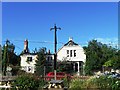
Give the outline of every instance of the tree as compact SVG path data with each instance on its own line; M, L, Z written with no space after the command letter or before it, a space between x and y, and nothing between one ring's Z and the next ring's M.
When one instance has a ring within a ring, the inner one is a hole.
M38 56L37 59L35 67L36 65L36 74L38 75L42 75L43 76L44 75L43 71L44 73L44 68L46 60L45 53L46 55L46 48L40 48L37 53Z
M99 63L100 65L99 60L100 62L99 58L100 59L99 57L101 57L101 48L100 50L101 43L99 43L95 40L93 40L88 43L88 47L84 47L86 55L86 57L85 70L86 74L92 74L92 71L96 69L99 69Z
M109 60L105 62L103 66L108 67L110 67L114 69L120 69L120 56L119 58L120 54L120 50L119 50L115 53L117 54L113 54L115 55L109 59Z
M8 66L14 66L19 65L20 61L20 57L18 56L14 53L15 47L12 43L11 44L9 40L7 40L5 45L3 46L2 55L3 56L2 59L2 69L3 75L6 75L6 71Z
M6 75L7 68L9 60L8 55L8 44L11 43L7 40L5 45L3 47L3 54L2 67L3 75Z
M57 69L58 67L57 71L59 72L63 72L70 73L73 71L72 64L72 63L65 60L57 62Z
M120 50L118 50L118 53L117 51L115 62L113 68L116 69L120 69Z
M94 70L95 71L102 70L102 68L105 62L106 62L111 59L115 58L116 52L117 54L117 49L110 47L112 46L108 46L105 44L100 43L102 42L97 42L97 40L93 40L88 43L88 47L84 47L84 48L86 55L85 71L86 74L92 74Z

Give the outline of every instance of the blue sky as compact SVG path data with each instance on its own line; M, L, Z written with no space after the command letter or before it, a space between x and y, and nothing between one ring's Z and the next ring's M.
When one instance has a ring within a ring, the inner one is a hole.
M64 3L60 2L58 3L48 2L50 3L39 2L35 3L25 2L12 3L4 2L2 5L2 36L3 44L6 39L8 39L16 46L16 50L14 50L18 53L20 53L23 49L24 40L27 38L29 41L29 48L32 53L33 48L46 47L53 52L54 46L53 42L54 40L54 31L50 31L50 28L54 26L55 22L57 26L62 28L62 30L57 31L58 42L60 42L64 43L68 42L69 37L73 37L73 40L83 46L87 44L86 42L87 42L93 39L96 39L104 43L112 42L115 43L117 42L118 34L118 3L116 2L75 2L77 3L69 2ZM62 43L58 43L58 48L62 47ZM48 42L46 43L41 43L43 42Z

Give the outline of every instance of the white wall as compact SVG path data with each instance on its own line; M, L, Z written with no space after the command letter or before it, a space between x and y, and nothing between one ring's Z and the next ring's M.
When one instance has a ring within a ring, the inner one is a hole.
M74 45L76 46L64 46L58 51L57 55L57 59L61 61L65 59L69 61L80 61L85 62L86 60L86 54L85 56L84 51L82 47L78 45ZM67 50L74 50L72 51L76 50L76 57L74 57L74 55L71 57L67 57Z
M21 63L20 64L22 68L22 70L25 70L27 72L34 73L35 71L35 66L37 58L37 55L24 54L20 56L21 58ZM32 61L28 63L29 62L25 62L27 61L27 57L32 57ZM28 68L32 68L31 69L29 72Z

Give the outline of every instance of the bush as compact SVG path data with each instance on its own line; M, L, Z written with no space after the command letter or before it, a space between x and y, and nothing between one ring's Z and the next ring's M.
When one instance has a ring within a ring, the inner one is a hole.
M48 83L44 80L40 79L39 82L39 90L41 90L45 84L46 84Z
M71 77L69 76L67 76L64 78L63 79L64 86L69 88L71 80Z
M102 89L107 90L120 90L120 80L119 79L106 76L101 76L98 78L92 77L86 80L82 80L78 78L74 80L71 81L70 86L70 90L74 90L87 89L87 90L90 89L95 89L104 90Z
M82 88L87 88L88 89L95 88L95 89L99 87L96 85L96 79L93 77L90 78L86 80L84 80L84 82L82 86Z
M111 77L107 76L101 76L98 78L96 78L96 82L97 86L101 89L112 89L113 87L113 86L118 79L116 78ZM113 88L113 90L114 90L114 89Z
M19 89L23 89L24 90L28 89L33 90L33 89L36 90L37 90L37 89L39 86L39 81L34 79L35 78L31 75L24 75L17 77L15 82L13 84L14 86L18 86Z
M84 81L80 79L74 79L76 80L72 80L70 84L70 90L81 90L82 87L81 86L83 85Z
M120 81L117 80L112 86L112 90L120 90Z

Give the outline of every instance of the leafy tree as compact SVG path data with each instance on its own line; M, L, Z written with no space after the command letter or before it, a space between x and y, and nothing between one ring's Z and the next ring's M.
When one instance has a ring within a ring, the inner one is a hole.
M108 67L110 67L114 69L120 69L120 58L119 57L120 51L118 51L114 56L107 61L105 62L103 66Z
M46 55L46 48L40 48L37 53L38 57L36 63L35 67L36 65L36 74L38 75L42 75L43 76L44 75L43 71L44 73L44 68L46 60L45 53Z
M115 58L115 56L117 53L117 49L110 47L112 46L108 46L105 44L100 43L102 42L97 42L97 40L93 40L88 43L88 47L84 47L84 48L86 55L85 71L86 74L92 74L94 70L95 71L98 70L102 70L102 65L103 67L104 63L111 59Z
M118 50L118 53L117 51L115 62L113 68L116 69L120 69L120 50Z
M101 43L99 43L95 40L93 40L89 42L88 47L84 47L86 55L86 57L85 70L86 74L92 74L92 70L98 69L99 67L99 66L100 62L99 64L100 60L98 59L100 59L102 54L100 54L101 52L101 48L100 50L101 46Z
M64 72L69 73L73 72L72 64L69 62L65 60L57 62L57 69L58 67L57 71L60 72Z

